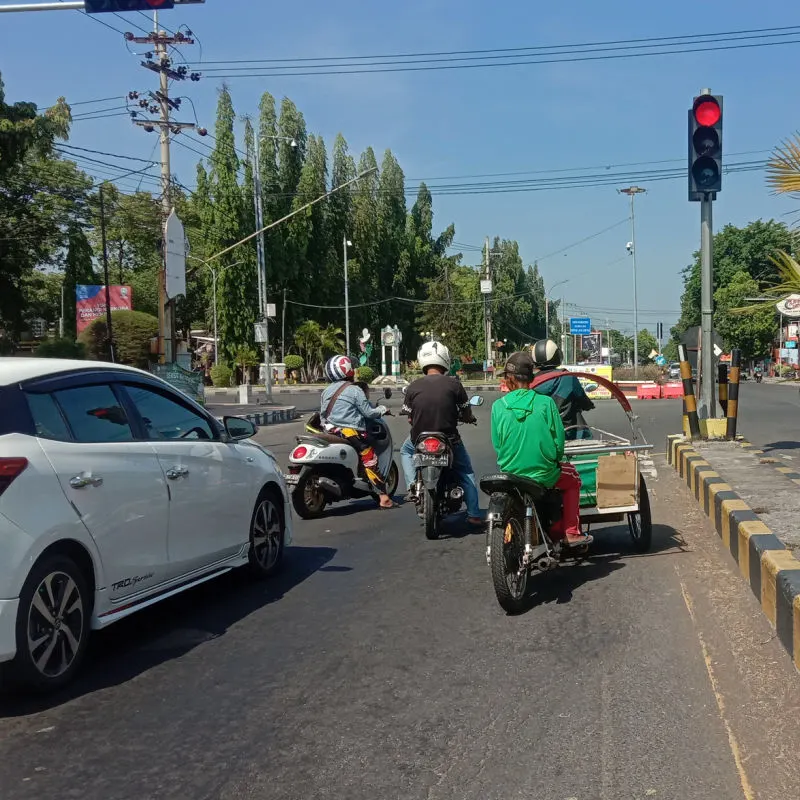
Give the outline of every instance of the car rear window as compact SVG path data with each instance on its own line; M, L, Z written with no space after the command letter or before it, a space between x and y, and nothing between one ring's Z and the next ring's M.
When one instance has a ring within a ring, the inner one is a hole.
M34 421L36 436L43 438L64 441L68 441L72 438L65 420L59 408L51 394L41 394L27 393L26 399Z
M108 443L132 441L134 437L126 413L110 386L106 385L93 385L58 391L54 395L70 427L76 441L84 443Z

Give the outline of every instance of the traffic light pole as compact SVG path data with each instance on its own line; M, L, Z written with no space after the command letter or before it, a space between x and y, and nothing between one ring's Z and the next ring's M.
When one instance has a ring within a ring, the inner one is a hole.
M705 193L700 203L701 211L701 348L702 358L700 366L700 418L712 419L716 417L715 400L715 376L716 372L713 336L713 236L712 194Z

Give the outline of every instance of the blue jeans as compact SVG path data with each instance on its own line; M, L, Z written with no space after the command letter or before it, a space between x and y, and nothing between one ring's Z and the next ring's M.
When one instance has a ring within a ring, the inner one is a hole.
M457 474L459 483L463 490L468 516L473 517L481 517L479 502L479 496L473 469L469 455L462 442L453 447L454 458L453 469ZM416 472L413 465L414 445L408 436L400 449L402 467L407 489L413 485L416 479Z

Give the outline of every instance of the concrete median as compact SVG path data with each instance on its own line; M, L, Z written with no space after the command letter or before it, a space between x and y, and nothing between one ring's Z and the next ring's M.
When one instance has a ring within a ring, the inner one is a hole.
M800 559L800 536L797 522L800 509L799 474L787 468L774 468L770 459L761 458L762 452L745 442L712 442L692 443L682 436L669 436L666 451L668 461L683 479L707 516L738 566L742 578L748 582L762 609L796 666L800 670Z

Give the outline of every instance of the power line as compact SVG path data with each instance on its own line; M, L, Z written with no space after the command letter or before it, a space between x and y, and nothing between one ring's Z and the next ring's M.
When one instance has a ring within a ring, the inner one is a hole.
M204 68L205 75L220 78L260 78L322 76L456 70L556 64L614 60L624 60L647 57L689 54L697 52L714 52L778 46L800 43L800 38L788 40L706 46L684 47L680 49L664 49L645 52L628 52L595 54L571 55L565 53L553 58L544 58L538 57L515 61L471 63L439 63L417 64L410 62L393 66L383 66L379 63L348 66L343 69L336 65L321 64L313 68L291 72L277 72L272 68L259 67L257 72L245 67Z
M120 159L136 161L152 164L159 163L151 159L144 159L132 156L110 153L102 151L65 144L58 143L55 148L64 148L72 150L78 150L84 152Z
M748 29L701 34L692 34L662 37L644 37L631 39L598 41L556 45L545 45L505 48L497 48L445 51L437 51L349 56L273 58L269 59L249 59L206 61L205 65L240 63L272 63L276 64L321 61L354 61L396 58L422 58L444 56L457 56L486 55L500 53L518 53L536 51L626 45L633 45L652 43L678 42L678 40L699 41L710 38L736 37L742 35L769 34L792 35L790 32L800 31L800 26L781 26L761 29Z

